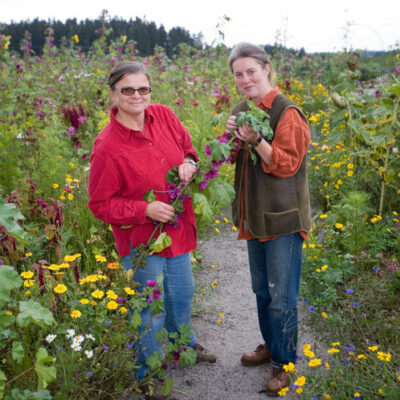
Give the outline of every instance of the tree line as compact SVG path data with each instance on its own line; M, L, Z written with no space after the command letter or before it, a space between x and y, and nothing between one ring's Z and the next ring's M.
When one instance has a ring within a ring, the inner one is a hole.
M36 55L40 55L46 40L46 32L49 27L54 31L54 45L58 47L64 39L71 40L76 34L79 39L79 47L85 52L89 51L94 41L107 31L108 35L108 40L113 40L122 36L126 36L127 40L134 40L136 49L139 55L144 57L153 54L155 47L160 46L166 50L168 56L171 56L178 52L178 44L184 43L197 48L202 48L202 34L194 35L182 27L174 27L167 32L163 25L158 26L153 22L148 22L137 17L134 21L132 18L127 21L122 19L114 18L106 22L101 18L94 20L85 19L78 22L76 18L68 19L64 22L57 20L40 20L37 18L31 21L12 22L8 24L2 24L0 31L3 35L7 35L11 36L11 40L9 49L22 53L21 44L25 36L26 32L30 33L31 48Z

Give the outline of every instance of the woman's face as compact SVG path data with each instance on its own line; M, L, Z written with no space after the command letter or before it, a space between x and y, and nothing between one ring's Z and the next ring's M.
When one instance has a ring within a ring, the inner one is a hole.
M119 112L123 114L127 114L134 117L143 114L146 108L149 106L151 94L144 95L140 95L138 91L136 91L131 95L125 95L120 92L120 89L130 87L137 89L144 87L150 87L150 84L146 75L139 71L138 73L126 75L115 84L114 90L111 90L111 97L113 102L117 107Z
M232 68L235 82L240 93L251 99L257 105L259 105L265 96L272 88L272 86L268 78L268 75L270 71L270 65L268 64L263 68L254 57L242 57L233 62Z

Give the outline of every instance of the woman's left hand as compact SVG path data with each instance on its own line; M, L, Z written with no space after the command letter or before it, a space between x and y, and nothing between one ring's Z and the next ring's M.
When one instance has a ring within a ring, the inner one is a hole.
M255 143L257 140L260 134L252 129L247 123L243 125L237 130L235 132L236 137L243 141L247 142L251 144Z
M179 177L182 181L184 183L187 185L191 181L192 177L197 170L196 165L195 167L192 163L185 162L180 165L179 165L178 169Z

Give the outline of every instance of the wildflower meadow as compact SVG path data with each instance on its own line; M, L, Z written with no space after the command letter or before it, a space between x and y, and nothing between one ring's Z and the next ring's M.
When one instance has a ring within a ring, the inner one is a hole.
M93 141L108 122L110 102L107 81L110 69L120 60L139 60L148 66L152 77L152 101L170 106L189 131L200 159L194 181L185 187L179 180L175 169L168 174L169 194L178 216L171 224L178 223L183 201L189 196L193 199L199 235L219 234L215 219L222 215L233 199L233 166L228 155L236 143L232 135L225 134L225 123L233 106L241 100L227 65L229 50L224 44L200 49L180 45L178 56L170 58L160 46L148 57L136 52L135 41L125 36L111 41L106 30L100 32L90 51L82 52L77 34L63 40L59 47L54 46L53 32L48 28L46 42L40 54L34 54L27 32L19 53L9 52L10 37L0 34L0 301L0 399L132 399L143 390L134 379L136 342L141 310L147 306L157 313L163 306L160 281L148 281L146 288L136 288L131 273L126 275L116 251L110 227L95 219L88 208L87 182ZM364 58L361 52L350 50L332 54L301 54L276 46L272 58L276 84L303 109L308 119L312 137L307 157L314 223L309 241L304 243L304 255L301 299L309 314L309 322L322 344L316 349L310 344L299 350L299 356L307 361L307 369L298 371L295 365L285 366L291 377L291 385L279 395L295 394L299 399L400 399L400 315L398 305L400 290L400 109L400 53L398 48L375 57ZM155 377L164 377L166 394L173 386L173 366L194 364L196 355L188 346L190 328L183 325L180 333L148 361L153 371L146 382L151 388ZM140 254L157 253L168 245L168 229L160 224ZM257 120L257 110L250 110L246 121ZM193 252L193 264L200 268L196 262L200 254ZM167 333L161 332L160 340L167 339ZM209 284L218 291L218 281ZM151 201L150 191L144 200Z

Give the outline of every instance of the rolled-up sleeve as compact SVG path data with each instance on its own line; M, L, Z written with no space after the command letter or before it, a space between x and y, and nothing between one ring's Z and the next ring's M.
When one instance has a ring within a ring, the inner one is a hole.
M280 178L287 178L296 174L307 151L310 141L310 132L306 122L294 108L289 108L282 117L276 128L274 139L271 145L272 149L271 162L268 166L263 160L262 164L264 172L272 174Z

